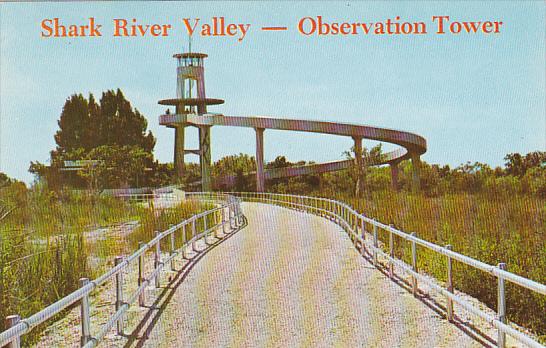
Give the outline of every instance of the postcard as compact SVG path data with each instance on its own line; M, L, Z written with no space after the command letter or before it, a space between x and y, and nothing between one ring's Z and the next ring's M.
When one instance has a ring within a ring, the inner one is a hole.
M331 2L133 1L0 2L0 347L544 347L546 340L546 8L544 1L341 1Z

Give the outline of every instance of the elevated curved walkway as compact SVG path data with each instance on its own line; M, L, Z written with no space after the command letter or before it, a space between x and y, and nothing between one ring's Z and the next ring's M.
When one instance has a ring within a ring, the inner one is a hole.
M427 147L426 140L419 135L409 132L363 125L322 121L298 119L278 118L255 116L227 116L220 114L166 114L160 116L160 124L171 128L190 126L202 127L223 126L255 128L257 132L257 161L263 157L263 130L269 129L317 133L351 137L355 140L355 150L362 152L361 139L375 140L399 145L401 148L385 153L378 159L357 158L357 164L361 166L364 162L368 165L376 165L389 164L396 170L393 174L393 186L396 186L397 164L401 161L411 158L418 165L420 155L426 152ZM258 186L266 179L270 179L310 174L315 174L346 169L353 165L353 161L346 160L286 168L279 168L267 170L259 167L257 172ZM223 177L216 184L231 184L236 179L233 177ZM417 165L414 171L414 177L419 175Z

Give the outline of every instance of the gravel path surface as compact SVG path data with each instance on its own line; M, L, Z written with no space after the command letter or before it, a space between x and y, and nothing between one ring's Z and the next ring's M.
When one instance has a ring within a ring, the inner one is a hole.
M198 253L188 251L190 261L179 258L176 263L177 272L165 271L162 277L161 289L150 287L147 292L147 307L132 306L127 315L125 337L116 336L112 331L101 345L107 347L380 347L473 347L494 344L486 339L477 340L467 333L469 325L454 325L445 320L444 315L435 311L375 268L361 256L347 235L339 226L320 217L279 207L255 203L244 203L243 208L249 225L236 232L219 239L209 237L209 247L202 240L197 243ZM66 346L69 338L77 346L79 331L78 326L61 335L50 332L45 338L46 346ZM456 306L456 312L462 322L476 326L484 334L496 338L496 333L486 324L466 315ZM99 294L92 302L110 308L114 297L106 291ZM65 318L54 325L58 328L76 320L79 313L77 308ZM93 326L106 321L105 315L92 316ZM126 279L132 284L136 282L133 275L128 274ZM432 298L443 305L443 298ZM515 343L509 338L509 347ZM475 299L467 298L479 305Z
M480 344L374 268L360 256L345 233L336 225L318 217L273 206L245 203L244 210L249 222L247 226L208 252L176 287L173 297L166 303L161 315L145 339L133 342L135 346L166 347L391 347L472 347Z

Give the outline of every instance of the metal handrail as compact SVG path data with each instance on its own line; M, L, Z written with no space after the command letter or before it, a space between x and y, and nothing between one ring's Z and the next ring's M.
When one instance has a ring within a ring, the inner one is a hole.
M373 253L374 265L379 266L376 255L380 254L388 260L392 266L396 264L412 276L412 290L416 296L418 290L417 283L418 279L446 297L448 301L448 319L453 320L453 302L460 305L471 313L484 319L498 330L497 347L504 347L506 334L531 347L545 347L532 337L511 327L506 319L505 292L505 281L521 286L539 294L546 295L546 285L504 270L505 264L494 266L450 250L450 246L443 247L379 222L360 213L345 203L326 198L285 194L245 192L230 192L228 193L239 197L244 201L253 201L284 206L316 214L329 216L332 220L343 227L355 242L360 242L363 249L365 243ZM454 294L452 277L451 260L456 260L462 263L495 276L498 280L498 314L494 317ZM445 256L448 260L448 288L443 288L418 272L416 266L417 244ZM412 243L412 266L394 257L392 235L396 235L407 241ZM379 229L389 232L389 242L390 254L385 253L378 245L377 230ZM366 223L371 225L373 229L373 234L364 227ZM366 235L372 236L373 244L369 243L366 239ZM391 267L389 276L393 277L393 271ZM358 234L359 224L361 235Z
M159 277L164 265L168 263L190 244L194 247L195 241L208 235L213 230L228 223L237 226L241 224L242 214L239 197L244 201L253 201L283 206L327 217L344 228L355 243L360 242L362 254L366 248L372 252L374 265L381 267L376 257L380 255L390 262L390 276L394 277L394 264L412 276L412 292L417 296L419 280L447 298L448 303L446 307L448 319L453 321L453 303L456 303L471 313L484 319L498 330L497 347L505 347L506 334L531 347L544 347L532 337L511 327L506 319L505 292L505 280L542 294L546 294L546 285L536 282L503 269L503 264L494 266L450 250L449 246L444 247L440 246L376 221L356 211L346 203L324 198L284 194L246 192L208 193L189 193L185 196L203 201L223 202L221 206L196 215L156 235L150 242L141 244L138 250L105 273L93 281L83 279L81 288L23 321L11 316L7 318L13 326L0 334L0 347L9 342L11 347L18 347L19 337L74 303L81 301L82 325L82 347L95 347L117 323L119 333L123 331L123 315L132 303L143 296L144 290L154 279L158 287ZM139 288L125 301L116 301L116 312L93 338L90 333L88 296L98 286L115 277L118 291L122 294L121 283L118 279L126 267L136 259L140 261L146 251L154 248L157 262L151 275L146 279L141 278L141 271L139 262ZM451 264L452 259L493 275L498 279L498 311L495 317L454 294ZM416 265L417 255L417 244L446 256L448 263L448 284L445 289L418 272ZM161 261L160 243L166 236L173 236L176 231L192 225L192 238L184 241L183 246L176 251L172 245L169 258ZM392 239L394 235L412 243L412 266L394 257ZM222 210L222 222L208 228L205 222L204 230L198 233L195 230L195 221ZM389 232L390 250L388 254L378 246L378 229ZM141 198L146 199L159 197L158 195L136 195ZM373 233L365 229L365 224L372 225ZM225 219L224 209L228 209L228 220ZM357 234L360 226L361 235Z
M202 201L215 201L219 206L195 215L173 226L162 232L156 232L156 236L147 243L141 243L139 249L126 258L116 258L116 265L94 280L84 278L80 279L80 288L38 312L23 320L17 315L9 316L6 321L10 328L0 333L0 347L20 348L20 337L29 332L38 325L50 319L78 301L81 303L81 321L82 329L81 346L86 347L95 347L115 325L122 329L123 315L134 302L143 295L145 289L153 279L158 287L160 274L163 267L182 251L185 256L185 248L199 239L205 238L216 228L221 226L225 230L226 223L234 229L242 225L242 211L240 207L240 199L224 194L192 193L191 196ZM122 282L117 279L132 262L139 259L139 288L125 301L117 297L116 306L116 311L109 319L96 336L91 336L90 329L89 304L88 298L92 291L102 284L115 278L117 294L122 297L123 291ZM156 249L154 256L157 262L150 276L146 279L142 279L141 259L146 251ZM170 256L161 261L160 242L168 236L171 236L171 245ZM184 244L178 249L174 251L174 233L180 229L184 230ZM206 217L216 213L221 211L222 221L208 228L206 228ZM195 222L202 218L204 222L204 230L198 233L195 229ZM192 224L192 239L186 241L185 226ZM153 195L147 195L147 199L158 197ZM138 197L144 196L137 193Z

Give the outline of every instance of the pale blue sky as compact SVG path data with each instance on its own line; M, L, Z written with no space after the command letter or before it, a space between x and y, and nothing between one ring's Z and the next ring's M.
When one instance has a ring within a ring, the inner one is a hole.
M251 27L242 43L234 39L194 37L193 50L207 53L206 74L207 96L226 99L226 104L208 109L230 115L262 115L352 122L412 131L426 137L429 149L423 158L428 162L455 165L468 161L479 161L500 166L506 153L546 150L545 75L545 6L543 2L432 2L257 3L91 2L81 3L0 3L0 123L0 170L28 182L33 179L27 171L30 160L47 162L50 150L55 146L53 136L64 101L70 94L91 92L99 98L103 90L121 88L131 103L145 115L157 141L155 155L161 162L172 161L174 131L158 126L158 116L166 109L157 104L157 100L175 96L175 62L171 54L187 49L187 37L183 29L182 18L197 17L207 23L215 15L235 23L250 23ZM504 22L501 35L459 35L316 37L302 37L296 30L298 18L319 15L330 21L378 21L397 16L410 21L425 21L432 33L432 15L450 15L452 20L500 20ZM351 145L350 139L312 134L266 131L266 161L284 153L290 160L313 160L318 162L339 159ZM91 15L104 26L102 38L46 39L40 38L40 22L45 18L59 17L66 23L83 23ZM215 127L212 131L213 160L229 154L254 152L254 132L249 129ZM143 23L173 24L172 36L165 38L111 38L113 18L136 18ZM261 32L259 26L284 25L290 29L286 32ZM195 131L190 131L190 142L196 147Z

